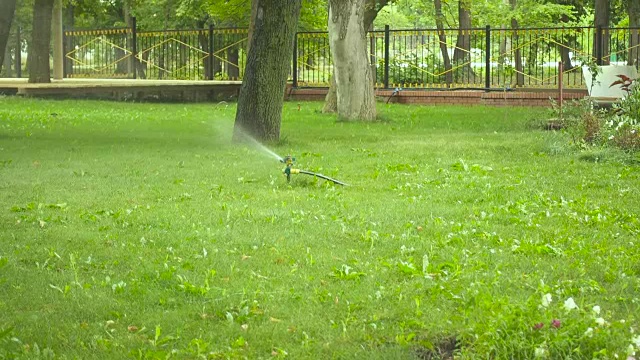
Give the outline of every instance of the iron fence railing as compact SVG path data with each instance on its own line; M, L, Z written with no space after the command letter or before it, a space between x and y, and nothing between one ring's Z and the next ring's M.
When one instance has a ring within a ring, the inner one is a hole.
M581 66L587 62L640 65L640 28L610 28L576 27L515 29L510 28L434 29L394 30L386 26L384 30L368 32L367 48L376 85L380 88L462 88L479 89L502 88L535 88L556 87L559 81L559 63L562 63L564 87L584 88ZM224 29L215 28L186 30L138 31L134 21L133 26L125 28L90 30L73 29L64 32L65 77L76 77L217 80L242 80L246 57L247 29L232 28ZM297 32L289 80L297 87L328 87L333 67L327 32ZM24 65L25 38L17 32L12 38L9 60ZM24 66L13 66L9 76L22 76Z

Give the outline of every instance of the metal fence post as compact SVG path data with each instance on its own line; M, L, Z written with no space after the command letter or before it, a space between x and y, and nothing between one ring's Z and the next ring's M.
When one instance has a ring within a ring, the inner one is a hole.
M389 54L390 25L385 25L384 44L384 88L389 88L389 61L390 63Z
M489 91L491 84L491 29L490 25L486 25L486 29L485 60L485 91Z
M298 42L297 38L298 34L297 31L294 36L293 53L293 59L292 63L293 69L293 75L292 73L293 79L293 88L298 87Z
M209 68L208 80L214 80L215 76L214 65L214 26L213 24L209 24L208 34L209 56L208 60Z
M137 30L136 17L132 17L131 27L132 35L132 45L131 49L133 60L132 59L133 67L133 79L137 78L137 44Z

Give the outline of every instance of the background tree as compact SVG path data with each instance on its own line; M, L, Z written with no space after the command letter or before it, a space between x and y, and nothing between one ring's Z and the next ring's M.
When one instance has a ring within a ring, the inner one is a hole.
M54 0L35 0L33 10L33 23L32 36L28 54L29 74L29 83L46 83L50 82L50 51L51 37L52 15Z
M628 65L638 65L638 62L640 62L640 16L640 1L636 0L627 0L627 8L629 20L629 25L632 29L629 38L629 48Z
M599 58L597 59L598 63L602 63L604 65L609 64L609 59L608 55L609 45L608 29L610 22L610 11L609 7L610 5L609 0L595 0L594 25L598 28L604 29L600 34L597 30L595 34L596 38L594 41L594 55ZM600 49L597 49L599 45Z
M279 140L282 108L287 77L290 69L290 61L293 50L293 43L301 8L301 0L252 0L258 2L253 32L245 69L244 77L240 90L234 127L234 138L239 141L245 133L261 141Z
M343 2L330 0L329 5L330 15L328 21L329 38L334 66L333 74L322 112L337 112L341 118L351 120L355 119L372 120L376 118L375 99L375 90L373 84L373 76L376 66L368 66L369 60L367 52L366 35L367 31L373 28L374 21L381 10L388 4L390 0L377 0L351 1ZM342 72L342 82L338 84L336 71L338 67L347 72ZM353 56L357 57L357 65L351 63ZM337 4L336 13L332 13L334 4ZM344 90L339 90L340 86L344 86ZM347 34L347 27L352 34ZM367 70L360 68L367 66ZM337 48L338 54L334 53ZM355 13L351 13L352 9Z
M376 110L372 71L369 65L369 57L367 53L367 28L365 22L367 0L330 0L328 25L329 39L333 61L338 115L342 120L375 120L377 114Z
M16 0L2 0L0 3L0 72L2 71L2 67L4 63L5 49L6 49L11 30L11 26L13 19L15 11L16 5Z

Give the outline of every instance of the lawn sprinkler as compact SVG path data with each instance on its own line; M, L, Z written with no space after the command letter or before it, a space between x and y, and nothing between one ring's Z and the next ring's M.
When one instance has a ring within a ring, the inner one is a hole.
M288 155L283 158L279 161L285 164L285 168L283 170L283 174L285 174L287 178L287 182L290 182L291 178L291 174L305 174L324 179L340 185L347 186L347 184L340 181L321 174L316 173L304 170L293 168L293 164L295 161L295 157Z

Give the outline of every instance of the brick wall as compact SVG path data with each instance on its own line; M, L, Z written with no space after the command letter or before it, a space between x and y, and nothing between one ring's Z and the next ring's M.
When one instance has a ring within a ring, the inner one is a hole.
M444 104L453 105L481 105L504 106L550 106L550 97L556 100L560 97L557 89L518 90L505 92L501 91L465 90L454 91L448 90L439 91L421 90L403 90L389 98L394 90L384 90L378 89L375 94L381 101L394 103L436 105ZM323 101L327 92L327 88L297 88L287 87L286 99L292 101ZM586 90L573 90L563 92L563 100L568 101L575 99L580 99L588 95Z

